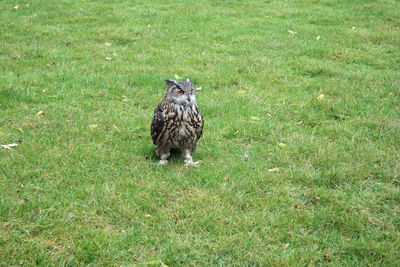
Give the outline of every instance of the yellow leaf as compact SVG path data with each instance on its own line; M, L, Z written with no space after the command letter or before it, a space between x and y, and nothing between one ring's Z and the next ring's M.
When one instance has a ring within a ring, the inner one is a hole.
M22 133L24 132L22 128L18 128L16 129Z
M317 100L320 100L324 99L325 95L324 94L320 94L317 98Z
M286 147L288 145L284 143L278 143L278 146L282 147Z
M4 133L0 131L0 137L6 135Z
M161 261L159 260L151 260L153 261L149 261L144 264L151 265L160 265L161 263Z
M280 170L281 169L277 167L275 168L269 169L268 172L279 172Z
M259 117L251 116L250 118L255 121L259 121L261 119Z

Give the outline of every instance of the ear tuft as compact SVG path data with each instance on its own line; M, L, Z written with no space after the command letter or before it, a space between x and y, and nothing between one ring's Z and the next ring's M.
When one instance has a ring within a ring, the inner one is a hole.
M176 86L176 81L167 79L168 80L165 80L166 83L169 87Z
M193 87L193 81L192 83L191 79L187 78L186 82L189 82Z

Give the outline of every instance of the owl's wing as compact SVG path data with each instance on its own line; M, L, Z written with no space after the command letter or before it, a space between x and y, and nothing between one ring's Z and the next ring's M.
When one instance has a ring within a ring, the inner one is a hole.
M197 123L196 132L198 139L199 140L202 136L203 132L204 122L203 116L202 116L196 106L197 118L198 122Z
M151 134L153 142L156 145L159 139L163 133L165 129L166 122L164 110L165 108L163 101L157 107L155 110L153 119L151 127Z

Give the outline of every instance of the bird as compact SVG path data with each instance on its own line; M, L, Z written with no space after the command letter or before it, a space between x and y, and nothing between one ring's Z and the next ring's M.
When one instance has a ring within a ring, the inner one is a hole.
M151 135L153 143L156 147L156 153L159 158L159 164L163 165L167 164L171 149L180 149L184 160L184 166L198 165L201 161L193 161L191 153L195 152L198 142L203 134L204 121L196 102L196 93L200 88L196 89L191 79L181 82L167 79L166 83L168 86L167 92L163 101L156 106L151 126Z

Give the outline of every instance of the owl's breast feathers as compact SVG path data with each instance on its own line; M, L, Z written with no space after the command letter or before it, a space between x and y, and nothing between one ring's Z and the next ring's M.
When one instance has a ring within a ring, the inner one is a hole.
M197 141L201 138L204 124L203 118L196 105L187 106L171 104L163 100L157 107L154 113L151 129L151 134L153 142L156 146L160 142L164 143L167 142L173 147L177 147L189 145L193 146L195 148Z

